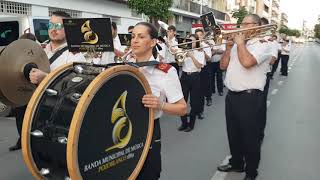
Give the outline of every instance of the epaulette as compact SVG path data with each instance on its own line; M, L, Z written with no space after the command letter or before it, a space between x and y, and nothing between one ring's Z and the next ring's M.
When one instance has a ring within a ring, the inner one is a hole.
M172 65L164 63L159 63L161 64L157 64L155 67L160 70L166 73L168 73L169 69L173 66Z

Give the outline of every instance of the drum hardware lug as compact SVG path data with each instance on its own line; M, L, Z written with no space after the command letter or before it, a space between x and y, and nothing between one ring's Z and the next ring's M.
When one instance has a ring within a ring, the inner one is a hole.
M71 81L75 83L78 83L82 81L83 79L84 78L78 76L71 79Z
M83 94L78 93L74 93L71 98L73 102L76 102L77 103L80 99L82 95Z
M30 133L30 134L36 137L43 137L44 136L43 132L40 131L40 130L36 130Z
M58 136L57 141L62 144L67 144L67 138L65 137L59 137Z
M78 74L82 74L84 70L84 68L80 65L76 65L75 67L74 65L74 69Z
M44 176L50 174L50 170L47 168L43 168L40 170L40 174Z
M46 91L47 95L52 96L57 96L58 92L56 90L50 89L46 89Z

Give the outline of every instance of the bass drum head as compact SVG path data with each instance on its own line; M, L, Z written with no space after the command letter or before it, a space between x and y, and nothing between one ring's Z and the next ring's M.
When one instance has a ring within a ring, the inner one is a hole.
M141 72L136 68L126 65L109 68L97 76L88 87L80 99L74 114L69 131L67 149L67 161L69 174L72 179L104 180L107 179L135 179L142 167L150 146L153 132L153 110L145 108L141 101L144 94L151 94L151 90L149 84Z

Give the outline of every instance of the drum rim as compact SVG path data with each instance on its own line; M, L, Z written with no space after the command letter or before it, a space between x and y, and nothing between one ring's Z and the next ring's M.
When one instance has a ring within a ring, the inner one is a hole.
M99 89L106 81L110 80L110 75L112 78L112 74L117 73L122 71L131 73L135 75L142 85L147 94L152 94L151 88L147 80L141 72L137 68L127 65L119 65L107 69L98 75L89 85L84 92L74 112L71 122L69 130L67 148L67 163L69 175L72 179L83 179L80 172L78 160L78 145L79 135L85 113L84 113L87 108L91 102L94 96L93 96ZM131 180L135 179L138 175L146 159L152 139L154 123L154 113L152 109L149 109L149 125L148 132L145 145L137 165L136 167L128 179Z
M37 179L45 179L45 177L41 175L32 155L30 143L30 133L31 127L33 120L34 114L39 104L40 100L45 92L45 90L59 75L73 67L73 63L69 63L65 65L58 68L47 75L38 86L34 92L28 104L24 117L22 131L21 136L22 152L24 161L27 167L33 176Z

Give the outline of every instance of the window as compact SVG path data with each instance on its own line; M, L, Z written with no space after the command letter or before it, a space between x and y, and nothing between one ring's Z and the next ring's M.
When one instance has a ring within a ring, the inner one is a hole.
M18 39L19 37L19 25L18 21L9 21L7 22L0 22L0 46L6 46L12 42Z
M36 36L38 41L41 43L42 43L47 40L49 39L48 30L48 26L47 28L49 21L50 20L44 19L33 19L33 23L35 36Z
M52 16L52 13L56 11L62 11L67 13L73 18L80 18L82 17L82 13L79 11L67 9L59 8L49 7L49 16Z

